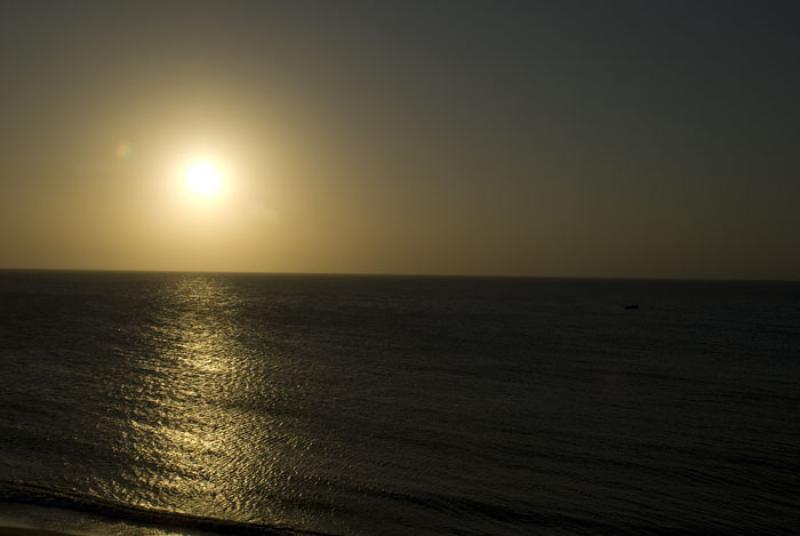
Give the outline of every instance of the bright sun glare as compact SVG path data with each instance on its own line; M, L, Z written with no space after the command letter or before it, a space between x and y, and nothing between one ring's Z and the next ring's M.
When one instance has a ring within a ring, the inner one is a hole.
M216 164L209 160L196 160L189 163L184 172L185 181L188 189L192 194L206 198L214 197L220 194L223 186L223 174L221 168Z

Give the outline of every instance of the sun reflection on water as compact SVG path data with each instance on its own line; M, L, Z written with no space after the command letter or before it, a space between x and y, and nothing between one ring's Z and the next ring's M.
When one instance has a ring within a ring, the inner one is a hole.
M280 335L270 330L265 311L272 306L263 296L249 297L247 283L226 276L176 275L162 278L142 300L143 308L135 319L134 352L120 361L122 381L115 386L119 412L108 427L123 464L112 469L114 479L97 483L96 494L138 507L211 518L314 529L330 507L320 483L325 478L316 455L323 444L311 418L308 363L279 343Z
M176 279L163 289L161 308L150 330L154 353L141 377L140 394L143 399L136 414L130 418L130 440L138 455L138 462L129 469L131 478L146 483L153 496L144 499L142 506L162 508L166 505L179 511L203 515L219 515L226 512L248 517L241 503L241 482L252 469L254 422L236 404L248 374L248 361L242 358L244 350L237 344L236 295L223 284L210 277L198 277Z

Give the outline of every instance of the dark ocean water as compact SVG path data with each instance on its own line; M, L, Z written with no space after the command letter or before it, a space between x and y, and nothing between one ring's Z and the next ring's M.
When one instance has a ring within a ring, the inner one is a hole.
M0 513L51 526L104 534L267 533L274 527L344 535L397 534L612 534L794 533L800 519L800 284L780 283L96 273L0 272Z

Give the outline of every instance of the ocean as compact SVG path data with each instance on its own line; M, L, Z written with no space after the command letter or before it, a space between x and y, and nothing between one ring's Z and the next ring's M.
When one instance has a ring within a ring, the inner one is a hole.
M684 281L5 271L0 272L0 524L46 528L79 534L314 534L355 535L792 534L800 527L800 283Z

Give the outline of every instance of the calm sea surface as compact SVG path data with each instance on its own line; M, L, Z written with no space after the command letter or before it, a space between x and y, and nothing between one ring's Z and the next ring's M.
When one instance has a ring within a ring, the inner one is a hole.
M100 534L268 534L272 527L344 535L615 534L794 533L800 522L800 284L774 283L32 272L0 272L0 514L9 521Z

